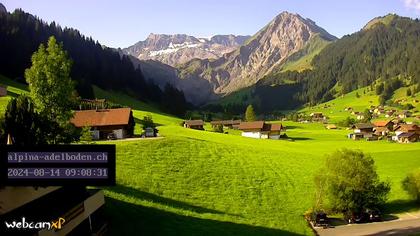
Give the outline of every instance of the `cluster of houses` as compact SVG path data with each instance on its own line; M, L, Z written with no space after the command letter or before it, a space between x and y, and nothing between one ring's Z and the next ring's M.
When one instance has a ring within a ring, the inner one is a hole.
M316 122L325 122L327 121L327 117L322 114L324 113L320 112L314 112L310 114L311 120L311 121Z
M210 124L214 127L221 125L225 128L230 129L242 130L242 136L246 137L262 139L280 139L281 132L285 132L285 128L280 124L274 124L266 123L265 121L261 121L243 122L240 120L222 120L218 121L211 121ZM184 127L187 128L200 130L204 130L204 120L185 120L184 123Z
M415 124L408 124L391 121L378 121L371 123L362 123L356 124L351 127L353 129L353 133L349 134L347 137L356 140L361 139L372 140L376 140L385 138L389 140L395 141L401 143L408 143L415 142L419 141L420 133L420 127Z
M406 110L399 112L395 109L387 109L382 106L370 106L369 111L372 115L373 118L376 118L382 115L386 118L391 118L393 117L403 119L407 118L412 116L412 112L407 110ZM343 110L351 112L352 115L355 115L357 120L362 120L366 117L364 117L364 113L359 111L354 111L353 107L348 107Z

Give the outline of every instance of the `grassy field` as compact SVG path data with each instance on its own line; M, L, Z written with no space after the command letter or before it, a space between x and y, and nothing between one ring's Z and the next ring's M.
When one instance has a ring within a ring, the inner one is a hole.
M7 87L8 92L8 96L4 97L0 97L0 114L3 114L8 103L11 98L14 97L18 96L20 94L28 92L27 86L24 85L16 82L5 77L1 75L0 76L0 85L6 85Z
M95 88L95 93L98 98L103 98L134 108L134 115L141 120L145 114L151 114L158 127L163 139L128 141L105 141L100 143L115 143L117 147L117 186L105 188L106 200L106 212L111 221L111 235L280 235L284 234L297 235L313 235L302 215L312 205L313 193L313 174L324 164L325 156L338 148L348 148L359 149L373 156L381 179L391 181L392 188L386 208L386 213L395 214L419 209L401 188L401 181L408 172L420 167L420 143L410 144L400 144L383 141L370 142L364 141L353 141L346 138L347 130L326 130L322 124L303 124L291 122L284 122L290 140L260 140L241 137L238 132L224 134L186 129L180 126L181 119L173 117L158 111L153 105L139 102L121 94L111 93ZM345 106L345 101L341 101L340 106Z
M313 174L323 164L325 155L339 148L350 148L359 149L373 156L376 162L381 179L391 181L392 189L386 209L388 213L396 214L403 211L416 210L417 206L412 202L401 188L401 181L408 172L420 166L420 143L404 145L382 141L375 142L355 141L346 139L347 130L326 130L322 124L303 124L291 122L285 122L290 140L258 140L241 137L237 131L232 134L223 134L185 129L178 125L180 120L151 112L156 122L164 125L158 127L165 139L137 141L116 141L118 154L117 165L117 186L105 190L108 197L107 209L115 224L114 233L121 231L128 235L143 232L147 234L161 234L196 235L205 234L246 235L313 234L301 215L312 205L313 189ZM141 104L127 99L125 104L141 109ZM145 114L140 111L134 114ZM103 96L108 97L104 91Z

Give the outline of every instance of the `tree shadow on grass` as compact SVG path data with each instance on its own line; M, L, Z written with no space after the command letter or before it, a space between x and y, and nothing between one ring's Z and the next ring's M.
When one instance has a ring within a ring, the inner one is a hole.
M314 140L312 138L304 137L290 137L290 136L287 138L293 141L301 141L310 140Z
M16 98L20 96L21 95L10 91L7 91L7 95L11 97Z
M394 201L393 201L386 203L384 213L389 214L397 214L407 212L420 210L420 206L416 201L412 200L396 200Z
M138 118L134 117L134 120L136 124L142 125L143 124L143 120ZM158 127L156 126L161 126L163 125L159 123L155 123L154 121L155 126Z
M302 128L301 127L301 126L288 125L286 126L285 127L286 131L290 129Z
M300 235L298 234L281 230L243 224L191 217L177 214L150 207L141 206L107 197L105 207L105 213L109 221L110 235L198 235Z
M164 197L154 194L146 192L130 187L121 185L117 185L117 186L106 188L109 191L117 193L122 194L142 200L150 201L156 203L171 207L194 212L199 213L225 214L229 214L224 212L219 211L198 206L191 205L191 204L176 200ZM237 216L239 215L234 215Z

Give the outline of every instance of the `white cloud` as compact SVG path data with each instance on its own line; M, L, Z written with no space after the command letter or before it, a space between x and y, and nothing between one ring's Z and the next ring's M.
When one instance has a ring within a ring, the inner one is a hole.
M405 5L407 8L411 8L417 10L415 11L420 11L420 0L404 0Z

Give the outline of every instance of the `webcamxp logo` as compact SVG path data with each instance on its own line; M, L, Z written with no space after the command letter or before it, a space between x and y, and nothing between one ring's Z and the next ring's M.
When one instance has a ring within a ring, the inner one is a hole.
M7 229L20 229L27 230L36 229L43 230L41 229L56 230L60 230L64 224L65 223L65 219L61 217L54 221L48 222L35 222L27 221L25 217L22 217L21 221L17 221L9 222L5 221L5 222Z

